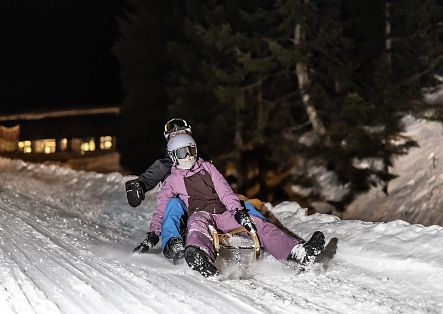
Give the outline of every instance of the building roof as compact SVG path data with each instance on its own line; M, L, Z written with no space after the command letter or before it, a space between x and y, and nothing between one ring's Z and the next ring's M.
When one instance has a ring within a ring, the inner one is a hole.
M50 118L57 118L75 116L102 115L100 114L113 114L120 115L120 107L103 107L101 108L72 109L53 111L44 112L36 113L37 112L24 113L5 115L0 115L0 122L8 121L27 120L38 120Z
M97 108L53 111L37 113L24 113L0 116L0 124L10 127L16 125L20 125L20 140L28 140L52 138L74 138L91 137L107 135L116 136L119 131L120 119L120 107L99 107Z

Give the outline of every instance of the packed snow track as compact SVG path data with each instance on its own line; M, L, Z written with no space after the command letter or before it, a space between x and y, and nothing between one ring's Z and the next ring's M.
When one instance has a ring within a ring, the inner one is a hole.
M152 192L140 207L135 209L127 206L123 183L130 178L117 173L107 175L0 159L0 313L209 313L443 313L443 228L438 226L425 227L400 221L385 223L371 223L359 221L342 221L332 215L319 215L305 216L305 211L295 203L283 203L273 208L272 212L291 230L305 239L316 230L322 230L327 237L328 249L321 262L308 271L301 273L267 255L260 261L248 266L233 263L220 264L221 276L207 280L184 264L176 266L167 261L156 247L153 253L135 256L131 254L132 248L145 236L155 201L156 191Z

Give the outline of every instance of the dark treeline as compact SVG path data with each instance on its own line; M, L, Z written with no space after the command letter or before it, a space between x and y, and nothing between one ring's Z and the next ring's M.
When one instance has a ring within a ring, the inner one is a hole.
M381 185L387 193L388 182L396 176L388 170L395 157L405 153L416 143L402 135L404 116L411 115L442 120L442 109L422 102L422 88L435 84L432 77L440 71L443 58L442 39L442 2L435 0L383 1L379 0L300 0L258 1L225 0L221 1L166 0L161 2L139 1L131 3L131 8L120 22L121 37L114 48L122 67L122 79L126 93L123 108L123 133L119 140L122 165L135 173L141 172L155 159L164 154L165 142L162 136L163 122L170 117L182 117L190 121L199 147L209 155L220 169L226 169L235 179L239 192L273 202L295 198L304 205L317 201L330 204L340 211L359 193L365 191L372 185ZM336 186L334 194L326 186Z

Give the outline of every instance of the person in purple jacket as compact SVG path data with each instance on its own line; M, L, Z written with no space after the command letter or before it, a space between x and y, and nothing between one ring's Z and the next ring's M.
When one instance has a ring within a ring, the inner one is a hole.
M186 230L187 213L185 204L178 198L174 197L169 200L166 206L162 224L161 237L152 232L147 232L145 239L136 246L133 251L134 254L141 254L148 253L161 239L162 251L165 256L175 264L184 256L184 237ZM157 160L143 173L138 178L130 180L125 183L128 202L130 206L135 207L139 206L144 199L146 192L153 189L159 182L163 182L171 172L171 168L173 164L172 157L169 155L165 157ZM192 135L191 125L185 120L181 118L173 118L166 122L164 128L164 136L168 141L175 136L182 134ZM243 203L249 214L265 220L267 219L249 203L245 200Z
M165 180L157 197L157 204L150 225L150 231L160 237L167 203L173 198L179 198L184 205L188 213L187 229L185 247L185 260L192 269L196 270L206 277L216 275L218 271L214 265L216 255L209 231L209 225L224 233L241 226L258 235L261 245L272 255L277 259L283 261L289 260L305 265L312 263L323 250L325 241L324 235L319 231L315 232L309 241L305 242L294 238L267 221L250 215L242 206L240 201L225 179L213 164L198 157L196 141L189 134L181 134L170 139L167 146L169 155L173 162L171 173Z

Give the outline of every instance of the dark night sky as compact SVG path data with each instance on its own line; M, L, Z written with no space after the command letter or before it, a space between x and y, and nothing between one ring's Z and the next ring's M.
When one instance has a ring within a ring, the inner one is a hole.
M116 58L110 50L118 36L116 16L122 14L123 0L0 0L0 77L0 114L15 112L99 105L113 105L120 104L123 96L119 75L119 66Z

